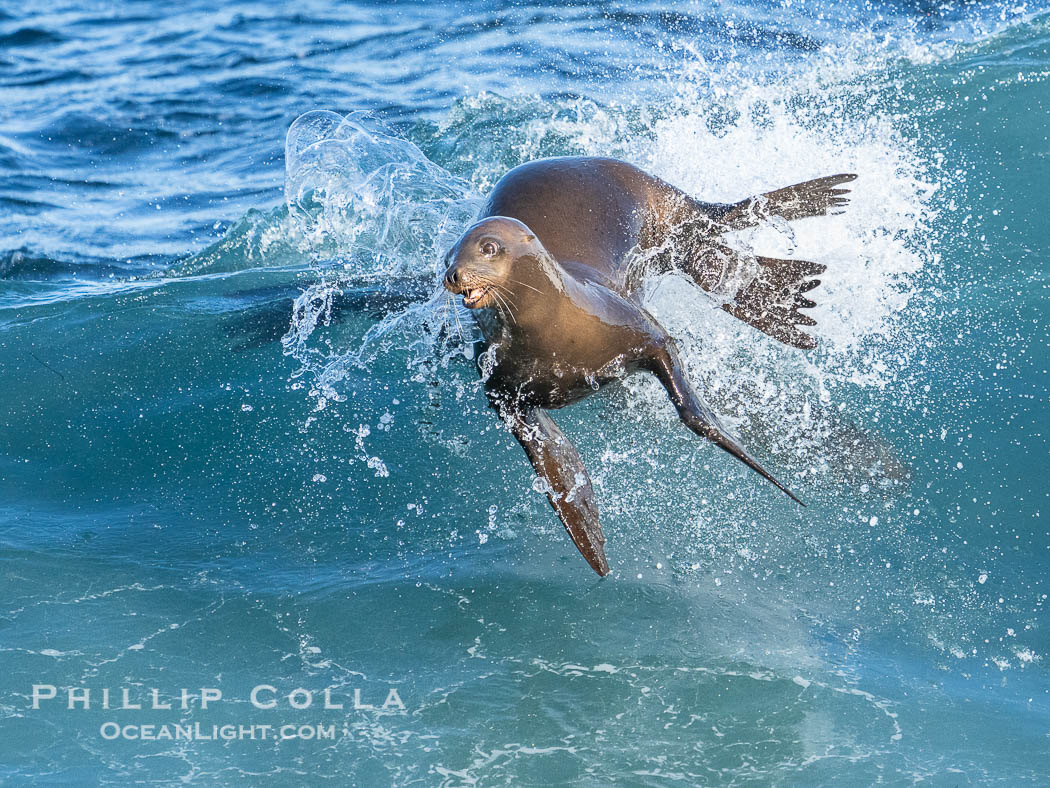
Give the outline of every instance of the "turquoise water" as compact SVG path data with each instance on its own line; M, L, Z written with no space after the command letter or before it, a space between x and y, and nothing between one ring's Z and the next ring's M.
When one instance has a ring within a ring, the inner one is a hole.
M1050 784L1047 473L1050 122L1050 10L1042 6L819 3L504 5L494 3L260 6L147 3L0 5L0 783L11 784L169 783L389 785ZM859 173L846 215L740 233L735 243L828 265L816 312L820 349L803 355L737 323L676 278L653 282L646 303L679 340L693 380L759 458L810 504L802 510L681 427L656 384L641 378L557 414L593 475L614 574L600 581L578 556L541 494L520 449L487 409L469 355L470 317L432 295L440 260L497 178L521 160L568 153L621 156L706 199L728 200L835 171ZM333 738L125 739L125 733L191 726L332 726ZM68 708L68 688L89 688L89 708ZM223 695L202 709L202 687Z

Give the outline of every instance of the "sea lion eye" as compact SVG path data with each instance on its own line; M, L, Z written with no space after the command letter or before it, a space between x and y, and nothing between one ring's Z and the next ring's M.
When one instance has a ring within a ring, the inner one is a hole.
M500 251L499 245L492 241L485 241L480 246L481 253L486 257L495 257Z

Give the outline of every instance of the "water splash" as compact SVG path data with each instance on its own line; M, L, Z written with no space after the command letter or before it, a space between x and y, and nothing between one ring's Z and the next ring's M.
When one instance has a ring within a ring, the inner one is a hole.
M769 224L735 236L734 244L766 255L800 257L828 265L815 312L821 349L810 356L782 346L727 315L694 288L673 277L651 282L645 303L682 343L684 357L700 387L731 424L802 474L820 474L855 463L870 472L896 478L905 472L888 445L835 414L844 403L864 400L858 392L886 387L915 360L908 341L921 317L910 312L924 268L937 265L931 203L938 175L900 129L882 94L891 76L851 62L770 80L697 58L680 72L672 98L650 107L603 107L590 100L507 99L488 93L459 102L440 126L426 130L419 146L357 113L310 112L295 122L288 134L286 200L305 247L317 256L347 255L343 272L322 275L297 301L285 348L331 397L349 367L370 364L381 346L410 350L410 366L427 358L448 363L448 349L434 341L453 318L459 337L468 338L472 318L439 296L381 320L358 345L333 348L312 344L330 317L331 296L351 275L385 278L440 273L435 265L471 219L485 190L512 165L545 155L598 154L622 156L702 199L731 200L828 173L857 171L853 202L844 216ZM657 385L638 377L627 385L635 409L674 419Z
M306 248L319 255L350 255L350 271L378 276L411 275L437 271L441 257L476 210L479 198L470 185L429 160L413 142L396 136L364 113L356 111L345 117L329 111L312 111L298 118L289 129L286 144L286 206Z
M440 286L443 255L479 208L480 197L470 185L428 159L417 146L358 111L344 117L329 111L312 111L298 118L289 129L286 145L286 207L302 248L317 259L337 257L343 265L319 269L319 278L295 300L290 329L282 339L285 351L302 365L295 375L312 374L318 404L340 397L336 388L351 367L366 367L389 342L410 352L412 366L437 359L447 361L450 346L470 356L473 337L471 320ZM313 344L319 327L331 324L333 298L344 290L372 282L383 288L397 288L412 280L428 282L433 294L428 300L384 316L355 346L332 350L329 346Z

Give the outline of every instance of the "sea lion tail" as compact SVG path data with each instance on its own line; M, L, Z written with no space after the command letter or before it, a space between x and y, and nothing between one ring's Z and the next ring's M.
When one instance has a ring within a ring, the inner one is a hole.
M722 304L722 308L730 314L784 343L802 349L814 349L817 344L816 338L800 330L797 325L810 326L816 325L816 321L798 310L815 307L816 303L803 295L818 286L821 280L812 278L826 271L826 266L808 261L760 257L755 258L759 265L757 276L736 292L731 302Z

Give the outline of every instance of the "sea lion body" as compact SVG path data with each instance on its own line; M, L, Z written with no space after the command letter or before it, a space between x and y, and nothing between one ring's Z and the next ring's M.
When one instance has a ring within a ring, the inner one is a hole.
M795 496L763 469L727 431L694 391L684 373L673 339L640 302L641 285L648 274L679 270L708 292L727 291L723 309L785 342L806 349L816 342L796 327L814 323L797 310L815 305L802 295L820 282L810 278L824 268L808 262L744 256L721 243L719 235L773 215L794 218L822 214L845 203L837 186L855 176L826 177L730 205L700 202L632 165L612 159L569 157L527 163L512 170L496 184L476 222L447 254L446 289L464 296L464 305L477 310L486 348L479 356L479 368L489 400L522 445L538 474L546 480L548 497L582 554L601 576L609 572L592 486L575 448L545 412L572 404L635 371L649 371L661 381L684 424L697 434L719 445L796 500Z

